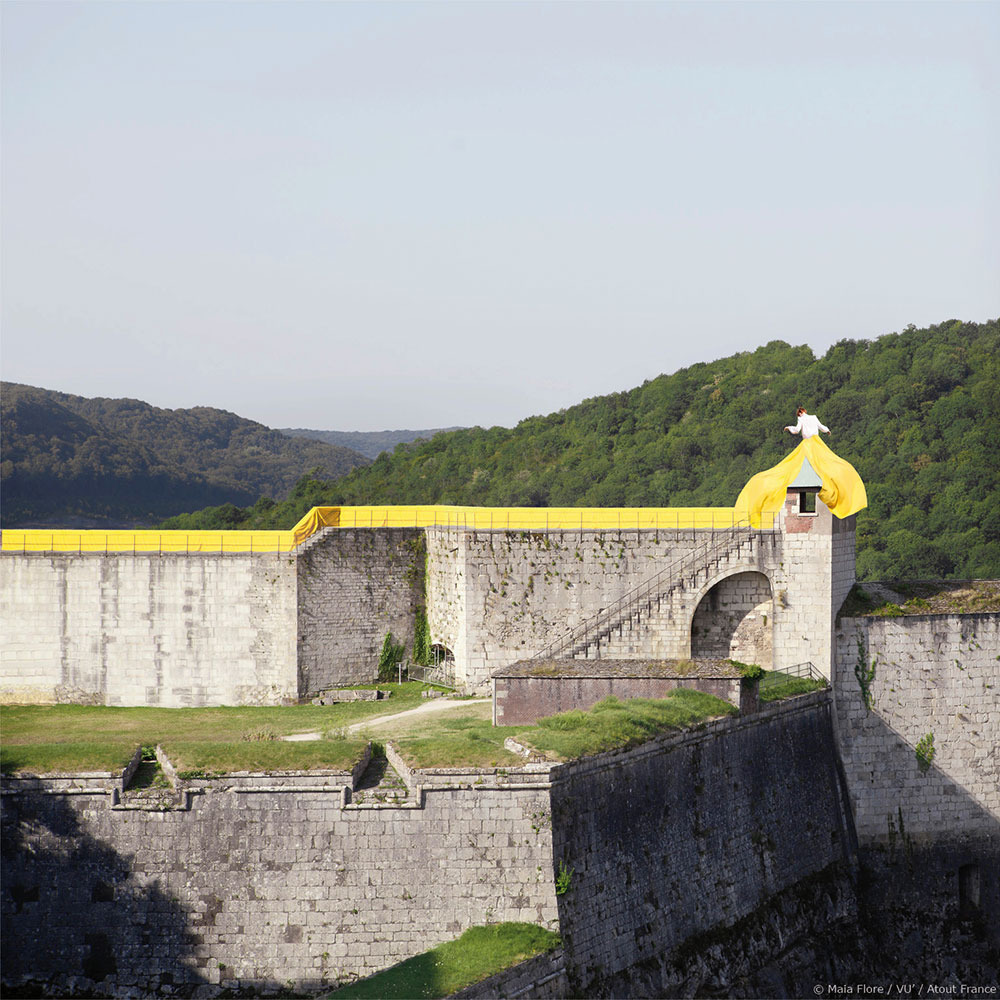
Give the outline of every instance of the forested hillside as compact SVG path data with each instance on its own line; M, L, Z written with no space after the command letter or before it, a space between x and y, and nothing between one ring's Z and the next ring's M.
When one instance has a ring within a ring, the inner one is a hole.
M825 441L857 467L867 485L870 507L858 515L858 572L863 579L1000 576L1000 324L951 321L926 329L912 328L870 341L842 340L818 359L809 348L774 341L761 348L657 377L630 391L587 400L565 411L523 420L515 429L465 429L404 446L337 481L301 480L284 504L205 511L170 521L171 526L288 527L314 504L441 503L488 505L731 505L749 476L778 462L798 442L781 429L792 422L797 404L817 413L834 433Z
M320 469L319 475L338 476L369 462L365 457L347 449L286 435L225 411L204 407L182 410L159 409L139 400L86 398L13 383L0 386L0 426L2 430L2 522L4 526L45 523L145 524L204 504L251 503L262 494L284 497L305 471Z
M278 428L286 436L306 438L344 447L358 452L370 459L374 459L384 451L391 451L397 444L413 442L419 438L429 439L439 433L460 429L456 427L418 430L401 429L372 432L361 432L329 431L300 428Z

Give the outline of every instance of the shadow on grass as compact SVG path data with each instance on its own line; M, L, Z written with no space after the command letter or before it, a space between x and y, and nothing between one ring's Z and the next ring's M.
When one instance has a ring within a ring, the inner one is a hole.
M470 928L454 941L447 942L366 979L342 988L329 995L337 1000L424 1000L445 997L534 956L557 947L561 941L557 934L533 924L511 922Z

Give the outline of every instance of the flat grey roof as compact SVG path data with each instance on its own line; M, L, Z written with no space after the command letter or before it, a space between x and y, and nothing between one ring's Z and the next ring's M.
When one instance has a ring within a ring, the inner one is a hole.
M544 660L525 660L495 670L491 673L492 678L539 677L649 679L738 679L741 675L729 659L613 660L548 659Z

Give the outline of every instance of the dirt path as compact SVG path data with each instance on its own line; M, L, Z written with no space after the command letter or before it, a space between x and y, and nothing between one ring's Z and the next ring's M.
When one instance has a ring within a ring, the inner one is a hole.
M386 723L417 716L480 704L489 703L489 698L480 698L457 700L445 698L429 700L425 703L408 710L390 715L381 716L359 722L346 727L346 733L354 733L376 727ZM322 732L306 732L281 737L282 740L291 742L306 741L314 741L322 738Z

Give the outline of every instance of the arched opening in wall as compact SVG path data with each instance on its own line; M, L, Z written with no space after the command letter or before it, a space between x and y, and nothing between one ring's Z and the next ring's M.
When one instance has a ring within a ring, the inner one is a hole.
M454 653L444 645L435 643L431 647L431 662L434 667L442 667L453 671L454 667L455 659Z
M772 668L773 603L770 582L764 574L756 572L742 572L726 578L714 585L701 600L692 619L691 634L691 655L696 658L729 658L743 662L757 664L766 669Z

